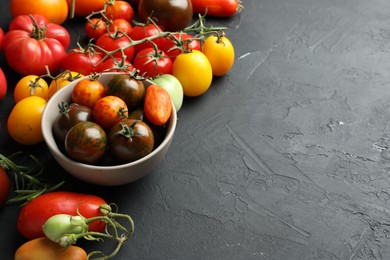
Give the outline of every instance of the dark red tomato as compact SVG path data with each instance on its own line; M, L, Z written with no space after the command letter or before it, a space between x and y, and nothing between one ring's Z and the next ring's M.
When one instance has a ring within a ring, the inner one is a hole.
M116 96L111 95L107 95L97 101L93 109L93 114L94 122L98 124L105 129L108 130L117 122L128 117L128 109L126 103L120 98Z
M158 85L153 84L148 86L146 90L145 98L144 103L144 112L147 119L152 123L157 126L163 126L169 119L171 114L172 108L172 102L170 97L167 91Z
M160 50L156 50L153 48L146 48L137 53L134 59L133 64L135 68L139 70L139 74L149 78L154 77L160 74L171 74L173 65L172 61L164 52Z
M113 95L121 98L126 104L130 112L136 108L140 107L143 103L144 98L145 94L145 86L143 82L127 74L120 74L118 75L114 75L106 85L105 89L106 95Z
M84 218L89 218L102 215L99 208L102 204L103 205L108 203L100 197L94 195L71 192L63 191L56 191L43 194L28 202L20 211L17 221L17 228L23 236L30 240L36 238L45 236L42 230L43 223L52 216L59 214L77 215L78 211ZM105 227L105 223L101 221L94 221L89 224L89 230L101 232Z
M65 149L68 155L73 159L80 162L89 164L93 164L98 162L102 158L106 151L107 147L107 136L103 128L97 124L89 121L81 122L74 125L68 132L65 139Z
M101 98L105 96L105 89L102 83L97 80L91 79L83 79L78 82L74 87L72 91L72 101L79 104L84 105L93 109L94 106L97 101Z
M112 52L112 56L121 58L123 54L122 55L121 49L123 49L124 54L129 62L131 62L134 56L134 52L135 52L134 46L130 46L130 40L127 36L122 33L111 34L107 32L97 39L96 44L99 47L108 52Z
M167 56L171 58L171 59L173 63L177 56L183 52L183 50L187 51L192 50L201 50L201 44L199 40L195 39L192 35L182 32L180 33L175 33L167 37L167 39L165 43L161 48L167 55Z
M117 19L112 20L112 22L109 26L108 29L110 33L113 33L120 32L125 34L128 35L131 33L132 29L131 23L124 19L119 18Z
M62 69L63 71L67 70L80 73L84 75L88 75L94 72L95 68L99 63L103 59L100 53L95 51L93 48L89 48L83 49L79 48L75 48L68 52L65 56L62 61Z
M88 38L97 40L100 36L107 32L107 25L105 21L100 18L95 18L97 17L89 19L85 25L84 29Z
M139 120L129 119L125 119L115 124L111 129L108 136L109 140L109 149L116 159L122 162L131 162L139 159L147 155L152 152L154 145L154 138L153 133L150 127L144 122Z
M0 51L2 51L2 44L4 36L4 32L2 28L0 26Z
M0 69L0 100L2 100L5 96L7 92L7 81L5 76L1 68Z
M93 120L93 114L92 109L86 106L75 103L69 104L63 101L59 106L59 113L53 124L53 134L61 144L64 144L66 135L71 128L78 122L91 121Z
M154 18L157 24L161 26L165 31L179 31L185 29L189 25L192 20L193 16L193 12L192 5L190 0L140 0L138 6L138 13L141 21L146 22L148 17Z
M128 60L117 57L111 58L112 57L107 57L107 59L99 63L95 68L95 72L99 73L104 72L132 72L134 69L133 65L128 61Z
M158 38L153 39L152 42L156 44L158 48L159 48L165 44L166 39L163 37L158 37L158 36L163 30L162 28L151 23L150 24L142 25L135 25L129 36L130 36L131 39L135 41L142 40L149 37L155 36ZM153 44L147 41L148 42L141 43L134 46L135 50L135 53L137 53L141 50L146 48L153 47Z
M134 11L132 7L129 3L124 1L117 0L115 1L108 1L108 3L106 7L106 16L107 18L112 20L117 19L123 19L130 22L133 20L134 16Z
M10 181L6 172L5 171L1 166L0 169L0 207L5 203L9 195L10 189Z

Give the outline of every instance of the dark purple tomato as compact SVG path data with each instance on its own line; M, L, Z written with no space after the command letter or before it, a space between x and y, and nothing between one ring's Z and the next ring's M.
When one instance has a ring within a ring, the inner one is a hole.
M110 130L109 135L108 133L109 147L110 151L117 160L125 163L134 161L139 159L147 155L152 152L154 145L154 136L152 131L150 127L144 122L140 120L130 119L125 119L115 124Z
M111 95L116 96L120 98L125 101L129 111L131 111L142 105L145 94L145 87L143 82L134 78L130 75L126 74L120 74L112 77L106 86L105 90L107 95Z
M79 122L88 121L92 121L93 117L92 111L89 107L75 103L70 104L63 102L58 105L59 109L59 114L56 119L53 125L53 132L56 139L63 144L65 140L66 135L72 126Z
M88 121L80 122L74 125L68 132L65 139L65 149L68 154L71 158L80 162L91 164L97 163L101 159L105 153L107 148L107 136L105 132L102 127L95 123Z

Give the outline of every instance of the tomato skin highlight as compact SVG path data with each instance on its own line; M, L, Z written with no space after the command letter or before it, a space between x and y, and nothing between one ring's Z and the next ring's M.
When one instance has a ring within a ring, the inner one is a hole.
M207 11L207 16L222 17L230 17L234 15L243 8L241 6L239 0L191 0L193 8L193 13L196 14L200 14L204 15Z
M17 228L24 237L30 240L35 238L44 237L42 229L43 224L52 216L59 214L77 215L77 209L82 216L89 218L102 215L99 209L100 205L108 203L100 197L91 194L87 194L65 191L56 191L43 194L30 201L21 208L17 221ZM94 221L89 224L89 230L99 231L99 232L103 231L105 227L105 223L101 221Z
M153 84L148 86L146 90L145 98L144 103L144 112L147 119L153 124L157 126L162 126L168 121L172 111L172 102L170 97L167 91L158 85Z

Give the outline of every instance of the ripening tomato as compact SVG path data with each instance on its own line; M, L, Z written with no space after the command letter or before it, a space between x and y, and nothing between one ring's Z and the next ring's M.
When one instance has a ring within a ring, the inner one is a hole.
M182 32L178 33L174 33L166 38L166 42L165 43L161 48L173 62L179 54L180 54L184 51L199 50L201 50L201 44L199 40L195 39L192 35Z
M46 105L46 100L40 97L36 96L31 96L23 99L16 104L11 111L8 118L7 124L7 128L10 135L12 139L21 144L26 145L32 145L37 144L43 141L43 137L41 129L41 120L43 111Z
M68 13L69 8L66 0L10 0L10 9L12 17L16 17L20 15L38 14L43 16L47 18L50 23L61 24L67 19Z
M130 46L130 40L127 36L122 33L118 32L114 34L110 34L109 31L98 38L96 42L96 45L104 50L108 52L112 52L112 56L122 58L124 52L124 54L129 62L131 62L134 56L134 46ZM121 49L123 49L123 53L122 53Z
M148 86L146 90L145 98L144 103L144 112L147 119L153 124L157 126L163 126L169 120L172 110L172 102L170 97L167 91L161 87L155 84L151 84L153 85Z
M63 71L67 70L76 72L80 73L84 75L88 75L92 73L97 65L102 59L102 55L98 52L97 52L92 48L75 48L66 53L62 61L62 69Z
M100 18L94 17L95 18L90 18L86 23L84 29L88 38L97 40L100 36L107 32L107 25L105 21Z
M87 254L85 250L80 247L73 245L65 248L58 244L50 240L46 237L40 237L28 241L23 244L16 250L14 260L41 260L45 259L68 260L83 260L87 259Z
M101 126L106 130L108 130L117 122L128 117L128 109L126 103L120 98L116 96L111 95L107 95L97 101L93 109L93 116L94 122Z
M158 37L156 36L163 32L162 28L154 24L150 23L151 24L141 25L135 25L132 30L130 34L130 38L135 41L142 40L149 37L153 36L157 37L151 41L154 43L148 42L147 42L135 45L134 47L135 53L138 53L140 50L151 47L154 47L153 43L157 44L158 49L159 48L165 44L166 39L163 37Z
M94 1L88 0L74 0L75 4L75 15L83 17L87 16L93 12L95 12L100 11L104 9L104 5L106 1L107 0L92 0ZM72 5L73 0L66 0L69 7L70 10Z
M134 15L134 11L132 7L128 2L117 0L113 1L109 1L106 3L108 3L106 7L106 16L107 18L112 20L119 19L123 19L129 22L133 21Z
M11 184L10 186L10 181L6 172L3 167L0 167L0 207L5 203L9 195Z
M184 95L186 96L193 97L201 95L206 92L209 88L211 84L213 76L212 73L212 68L210 63L206 56L202 52L195 50L191 52L187 53L183 53L177 56L173 64L172 75L176 77L180 82L183 88Z
M149 78L154 77L160 74L172 74L172 61L163 51L159 50L155 50L155 48L145 48L137 53L134 58L133 63L134 67L139 70L139 74Z
M90 107L92 109L97 101L101 98L105 96L105 89L102 83L97 80L93 79L86 78L81 80L75 85L73 90L72 91L72 98L73 102Z
M223 35L221 36L212 35L207 38L204 43L202 51L208 59L211 65L212 69L213 75L220 76L224 75L232 68L234 61L235 54L233 45L227 37Z
M77 72L71 71L65 71L60 74L56 76L56 79L52 80L49 86L49 94L48 98L52 97L57 91L67 85L71 82L73 81L81 78L85 76Z
M5 96L7 92L7 81L5 76L1 68L0 69L0 100L2 100Z
M65 149L68 155L73 159L80 162L89 164L93 164L98 162L102 158L106 151L107 147L107 136L103 128L96 123L89 121L81 122L74 125L68 132L65 139Z
M161 74L156 77L151 79L151 81L163 88L167 91L171 98L174 104L176 111L180 110L182 105L184 96L183 91L183 89L180 82L177 78L170 74Z
M42 230L43 225L52 215L62 214L77 215L79 213L86 218L89 218L103 215L100 211L100 206L107 204L105 200L98 196L90 194L86 194L66 191L55 191L51 192L45 193L33 199L21 208L17 221L17 228L22 235L28 239L33 239L45 236ZM105 223L101 221L94 221L89 224L90 231L103 231L105 227Z
M18 81L14 89L14 99L16 103L25 98L31 96L37 96L41 97L46 100L49 96L49 88L47 82L42 78L37 77L39 76L33 75L24 76L24 77Z

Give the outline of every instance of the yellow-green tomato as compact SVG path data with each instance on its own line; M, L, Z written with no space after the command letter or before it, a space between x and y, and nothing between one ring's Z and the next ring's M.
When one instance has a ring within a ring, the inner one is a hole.
M174 104L176 111L179 111L182 105L184 95L182 86L179 80L174 76L170 74L161 74L156 77L156 78L152 79L153 82L161 87L167 91Z
M234 63L235 54L233 46L229 39L225 36L219 36L213 35L208 37L205 41L203 45L203 52L210 62L212 69L213 75L218 76L222 76L226 74L232 67Z
M182 86L184 95L191 97L199 96L205 93L209 88L212 82L213 77L211 64L206 56L200 51L196 50L192 50L191 52L186 53L182 53L178 55L174 62L172 70L172 75L176 77L180 82Z

